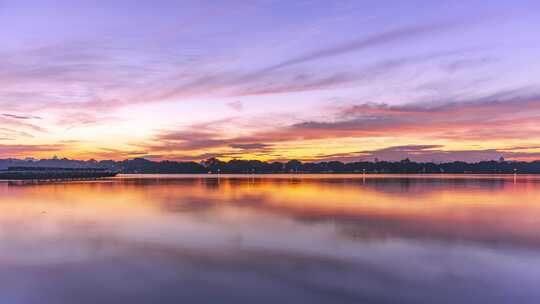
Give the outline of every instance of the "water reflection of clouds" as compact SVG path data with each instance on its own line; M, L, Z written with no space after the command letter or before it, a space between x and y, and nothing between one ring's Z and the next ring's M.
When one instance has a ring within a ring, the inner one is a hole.
M429 181L418 179L404 183L395 180L366 182L353 179L230 179L173 178L169 179L135 179L88 183L47 184L32 186L4 188L0 216L0 276L11 278L10 282L0 288L2 298L24 303L37 303L42 296L55 303L92 302L177 303L179 299L192 303L207 303L209 293L235 303L305 302L310 303L404 303L507 302L513 299L531 300L540 298L533 283L540 279L539 239L540 223L535 216L540 209L538 200L540 188L536 182L513 183L497 180L494 187L489 180ZM514 284L518 278L525 281L519 287Z
M103 240L103 248L115 248L115 254L94 256L85 260L43 264L38 267L20 266L2 267L0 274L11 279L0 287L0 295L26 303L43 303L44 299L51 303L116 303L120 302L147 303L176 303L180 301L192 303L206 303L211 298L237 303L393 303L507 303L516 300L524 304L539 297L535 283L540 276L538 268L529 268L540 265L538 255L519 256L519 261L510 253L488 252L469 247L448 247L442 244L393 242L380 244L369 243L357 249L357 254L350 259L293 253L287 251L255 250L236 248L172 248L155 244L124 243L111 240ZM516 277L524 280L519 286L512 285Z
M535 198L534 193L540 193L540 185L536 180L515 185L506 179L494 179L480 178L468 180L462 178L450 179L408 178L370 179L366 182L359 178L300 179L205 178L181 178L177 179L132 179L111 183L86 183L46 185L28 188L24 191L10 191L19 200L30 199L42 201L49 197L56 205L70 201L75 203L98 204L105 210L115 205L108 202L120 202L128 212L159 209L168 213L185 213L205 215L216 221L226 211L230 213L250 212L249 218L261 219L269 215L295 220L299 225L318 224L331 224L345 237L357 239L411 238L456 241L480 242L488 246L540 246L539 223L534 214L540 211L540 204Z
M487 246L540 246L540 236L537 232L540 225L533 217L535 211L540 210L540 204L530 197L530 185L525 183L516 187L504 180L479 179L468 181L463 179L429 180L416 179L398 183L394 180L386 181L379 180L356 187L358 180L341 181L337 180L323 181L321 186L318 181L307 180L305 184L297 180L292 186L295 192L292 197L275 193L290 190L287 180L280 179L270 187L266 186L269 182L263 180L249 181L235 179L222 181L220 187L228 190L226 195L214 197L205 192L200 196L196 191L189 194L171 197L164 206L169 211L176 209L186 211L186 206L195 206L209 208L231 205L250 208L258 212L268 213L294 219L304 223L333 223L345 236L359 239L406 238L432 239L436 240L480 242ZM337 196L341 200L349 199L353 204L368 205L364 208L349 208L350 204L327 205L326 200L335 200ZM320 191L308 197L302 197L302 191L311 191L314 185ZM403 197L403 192L395 189L403 189L414 197ZM539 184L533 183L532 190L540 191ZM203 181L203 188L208 184Z

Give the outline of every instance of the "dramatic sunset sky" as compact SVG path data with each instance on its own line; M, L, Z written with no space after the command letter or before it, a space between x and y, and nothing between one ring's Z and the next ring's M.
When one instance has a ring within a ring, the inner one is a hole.
M415 160L460 160L473 161L498 158L502 155L509 159L540 159L540 1L433 1L257 0L235 1L33 0L0 0L0 158L17 157L47 158L54 156L84 159L118 159L145 157L153 159L198 160L211 157L280 160L296 158L303 160L394 160L408 157Z

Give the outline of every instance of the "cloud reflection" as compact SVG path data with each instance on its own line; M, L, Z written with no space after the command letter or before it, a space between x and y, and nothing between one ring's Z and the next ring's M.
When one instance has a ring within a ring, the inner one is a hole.
M540 250L539 223L536 218L540 207L535 199L540 189L540 178L522 177L516 181L507 177L434 177L369 176L365 179L351 176L312 176L226 177L220 178L149 176L96 182L40 184L0 184L2 200L0 218L0 275L11 278L0 290L2 298L24 303L37 303L44 299L52 303L121 302L148 303L159 299L160 303L174 303L180 300L201 304L208 299L208 292L236 303L273 303L277 302L306 303L382 303L399 301L403 303L434 302L498 302L515 296L525 300L540 299L535 287L527 283L520 288L507 284L519 276L528 276L525 282L536 282L540 277L538 256L534 253Z

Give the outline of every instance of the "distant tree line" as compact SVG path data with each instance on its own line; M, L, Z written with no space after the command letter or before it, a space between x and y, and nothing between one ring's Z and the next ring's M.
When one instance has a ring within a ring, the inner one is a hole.
M111 161L98 162L99 166L125 173L186 173L239 174L306 173L367 173L372 174L397 173L401 174L442 173L508 174L517 173L540 174L540 161L529 162L485 161L474 163L460 162L436 163L430 162L424 163L411 161L407 159L395 162L384 161L372 162L354 162L344 163L339 161L321 162L301 162L297 160L291 160L287 162L266 162L255 160L238 160L222 161L214 157L200 163L167 161L156 162L143 159L136 159L117 162Z
M460 161L443 163L425 162L416 162L405 159L400 161L354 162L344 163L339 161L321 162L303 162L296 160L292 160L285 162L266 162L255 160L237 160L223 161L213 158L200 162L154 161L140 158L129 160L117 161L110 160L98 161L93 160L83 161L63 159L43 160L0 160L0 169L5 169L10 166L15 166L81 168L102 168L122 173L157 174L198 174L202 173L223 174L260 174L283 173L367 173L372 174L397 173L402 174L441 173L504 174L518 173L523 174L540 174L540 161L525 162L505 161L483 161L475 163L469 163Z

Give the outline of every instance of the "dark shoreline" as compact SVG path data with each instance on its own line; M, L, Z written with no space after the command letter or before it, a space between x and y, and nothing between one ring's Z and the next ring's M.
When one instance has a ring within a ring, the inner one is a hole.
M4 171L0 171L0 180L16 181L19 180L42 180L46 181L53 180L77 180L96 179L116 176L119 173L101 169L84 169L62 168L41 168L19 167L14 167Z
M141 158L121 161L107 160L98 161L92 160L86 161L63 159L47 159L30 161L9 159L10 160L0 160L0 168L4 167L65 168L65 170L104 170L126 174L267 174L540 174L540 161L507 161L503 159L470 163L459 161L442 163L428 162L417 162L406 159L399 161L361 161L344 163L339 161L317 162L303 162L296 160L292 160L285 162L265 162L257 160L236 160L224 161L214 158L199 162L189 161L154 161Z

